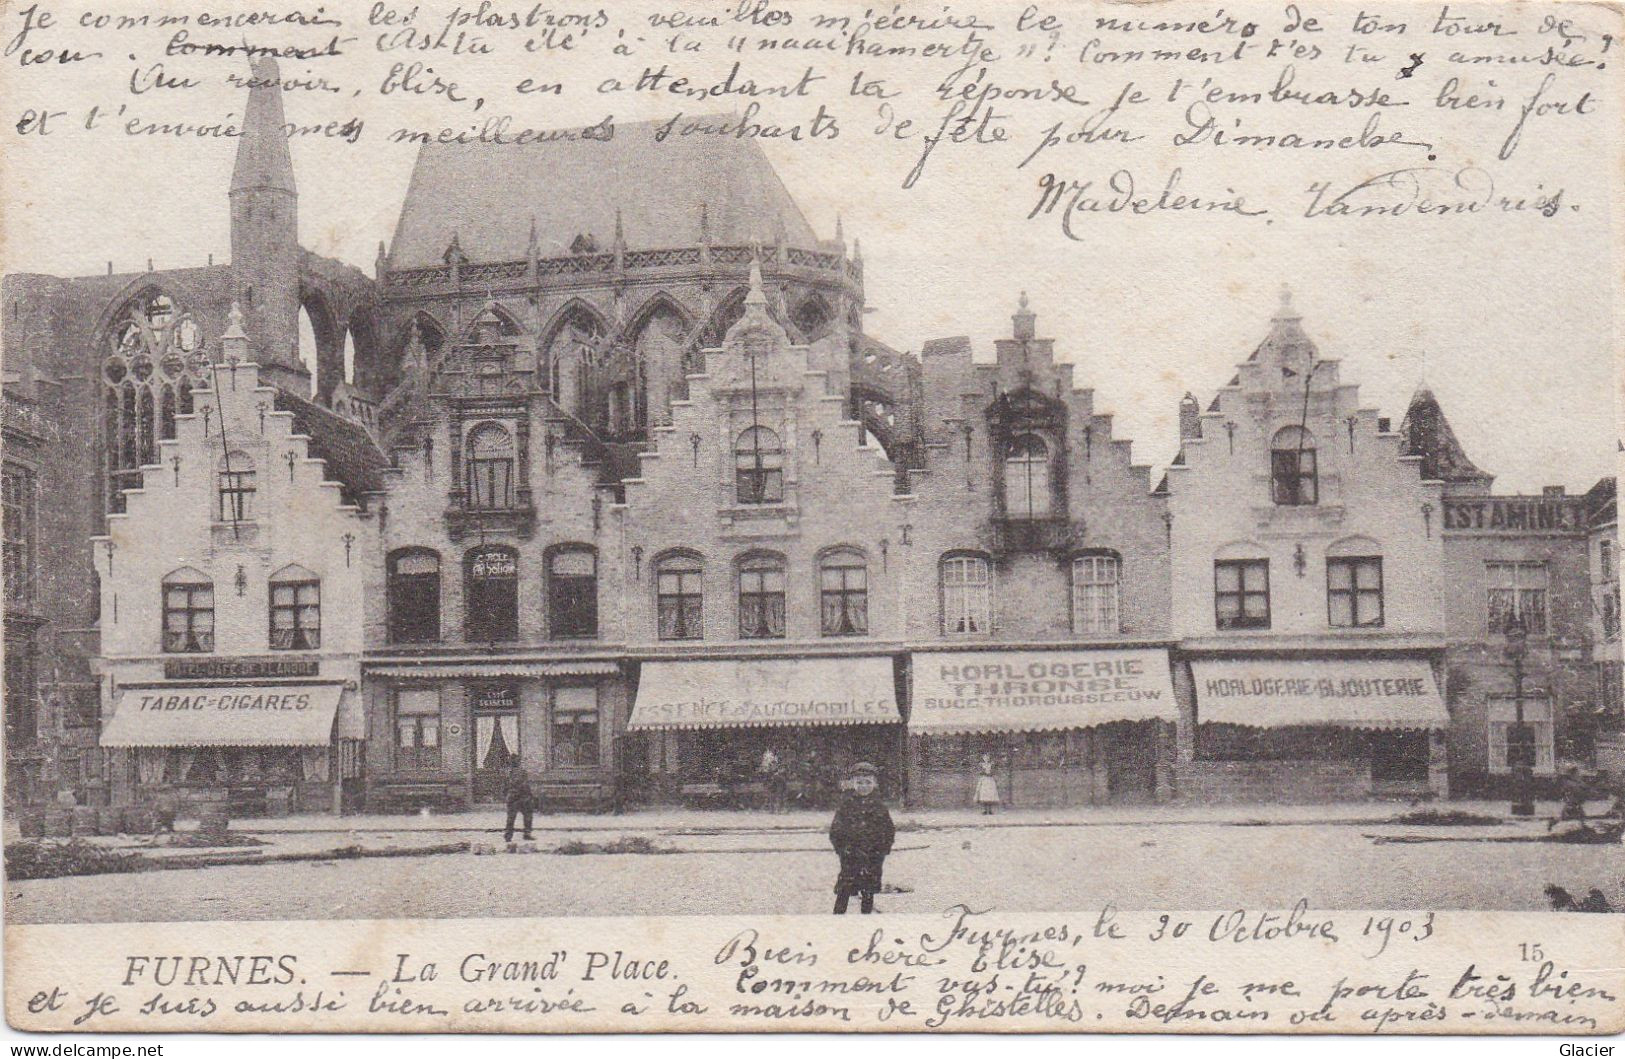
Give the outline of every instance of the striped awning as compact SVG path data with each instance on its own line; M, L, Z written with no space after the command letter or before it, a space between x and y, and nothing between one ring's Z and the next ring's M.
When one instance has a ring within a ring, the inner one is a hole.
M643 664L635 703L627 730L900 723L892 664L887 657L851 657L847 658L710 660L706 661L652 661Z
M1378 659L1262 659L1192 661L1198 723L1222 723L1258 727L1328 726L1370 729L1429 729L1449 727L1450 719L1428 661L1414 658Z
M605 676L617 675L619 666L613 661L584 660L552 662L509 662L449 663L445 662L395 663L367 667L368 673L379 676L429 679L474 678Z
M339 684L312 685L234 686L211 687L190 685L122 689L113 714L100 735L101 747L326 747L333 741L335 715L345 688Z

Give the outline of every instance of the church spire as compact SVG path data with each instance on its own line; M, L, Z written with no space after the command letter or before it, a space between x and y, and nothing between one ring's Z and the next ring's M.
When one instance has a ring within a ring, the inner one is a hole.
M231 188L233 192L255 189L269 189L296 194L296 189L286 128L279 68L274 57L264 56L254 61L251 70L250 93L243 124L243 134L239 141Z
M229 194L231 217L231 257L236 300L241 304L247 333L252 335L263 378L302 396L310 391L310 369L299 359L300 253L298 242L298 202L284 113L282 81L276 59L265 55L252 62L249 91Z

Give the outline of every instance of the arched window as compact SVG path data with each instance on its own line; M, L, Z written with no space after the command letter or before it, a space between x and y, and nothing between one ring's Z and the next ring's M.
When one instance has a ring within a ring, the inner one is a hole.
M597 635L597 585L595 552L588 546L565 545L552 552L548 560L549 634L554 639L593 637Z
M1288 426L1277 432L1272 442L1271 455L1272 499L1275 504L1289 506L1312 505L1318 503L1318 484L1315 441L1308 431L1296 426Z
M312 650L320 647L320 580L314 573L298 565L288 565L271 576L269 586L269 644L273 650Z
M687 554L678 554L664 557L656 563L657 623L659 640L697 640L703 638L703 568L699 557Z
M989 563L983 555L946 555L939 564L943 614L943 634L950 636L965 636L986 635L991 629L991 581Z
M1118 557L1107 552L1074 557L1071 568L1073 629L1076 635L1116 635L1120 630L1119 588L1120 564Z
M867 601L867 564L862 554L853 549L840 549L825 555L820 563L820 623L822 636L866 635L869 631Z
M741 638L783 638L785 634L785 565L782 557L766 554L746 556L739 565L739 634Z
M471 549L465 556L464 587L465 639L471 642L491 642L517 640L517 552L508 546L492 545Z
M512 486L514 451L512 438L507 428L495 423L484 423L472 429L467 438L467 504L474 510L504 510L512 507Z
M205 653L214 651L214 606L212 582L205 574L190 568L182 568L163 577L163 650L167 653Z
M440 560L436 552L420 548L408 548L391 553L388 563L389 636L392 643L416 643L433 642L440 639Z
M1005 491L1007 516L1018 519L1034 519L1047 517L1051 510L1051 484L1048 445L1036 434L1025 434L1017 437L1009 445L1005 461Z
M784 455L779 436L773 431L763 426L752 426L739 435L735 446L737 502L741 504L761 504L782 502L784 495L783 464Z
M254 496L256 489L256 479L253 461L245 452L232 451L219 459L218 519L222 522L233 522L251 520L254 516Z

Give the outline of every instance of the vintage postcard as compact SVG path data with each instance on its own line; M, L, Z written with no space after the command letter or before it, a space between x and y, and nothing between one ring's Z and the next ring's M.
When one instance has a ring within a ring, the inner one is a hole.
M4 998L8 1024L26 1032L788 1031L1612 1034L1625 1028L1625 756L1616 470L1620 441L1622 8L1605 3L718 0L11 0L0 8L4 521Z

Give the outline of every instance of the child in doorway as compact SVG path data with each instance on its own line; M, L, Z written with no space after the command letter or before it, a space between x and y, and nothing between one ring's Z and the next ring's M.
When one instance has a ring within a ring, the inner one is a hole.
M981 808L984 815L992 815L1000 800L997 782L994 776L994 762L992 756L984 753L981 758L978 776L975 787L975 801Z
M883 863L895 840L895 828L889 812L879 796L876 769L872 764L861 762L851 767L848 794L836 812L830 828L831 841L839 857L840 867L835 889L834 914L845 915L851 895L859 895L862 915L874 912L874 896L880 889Z

